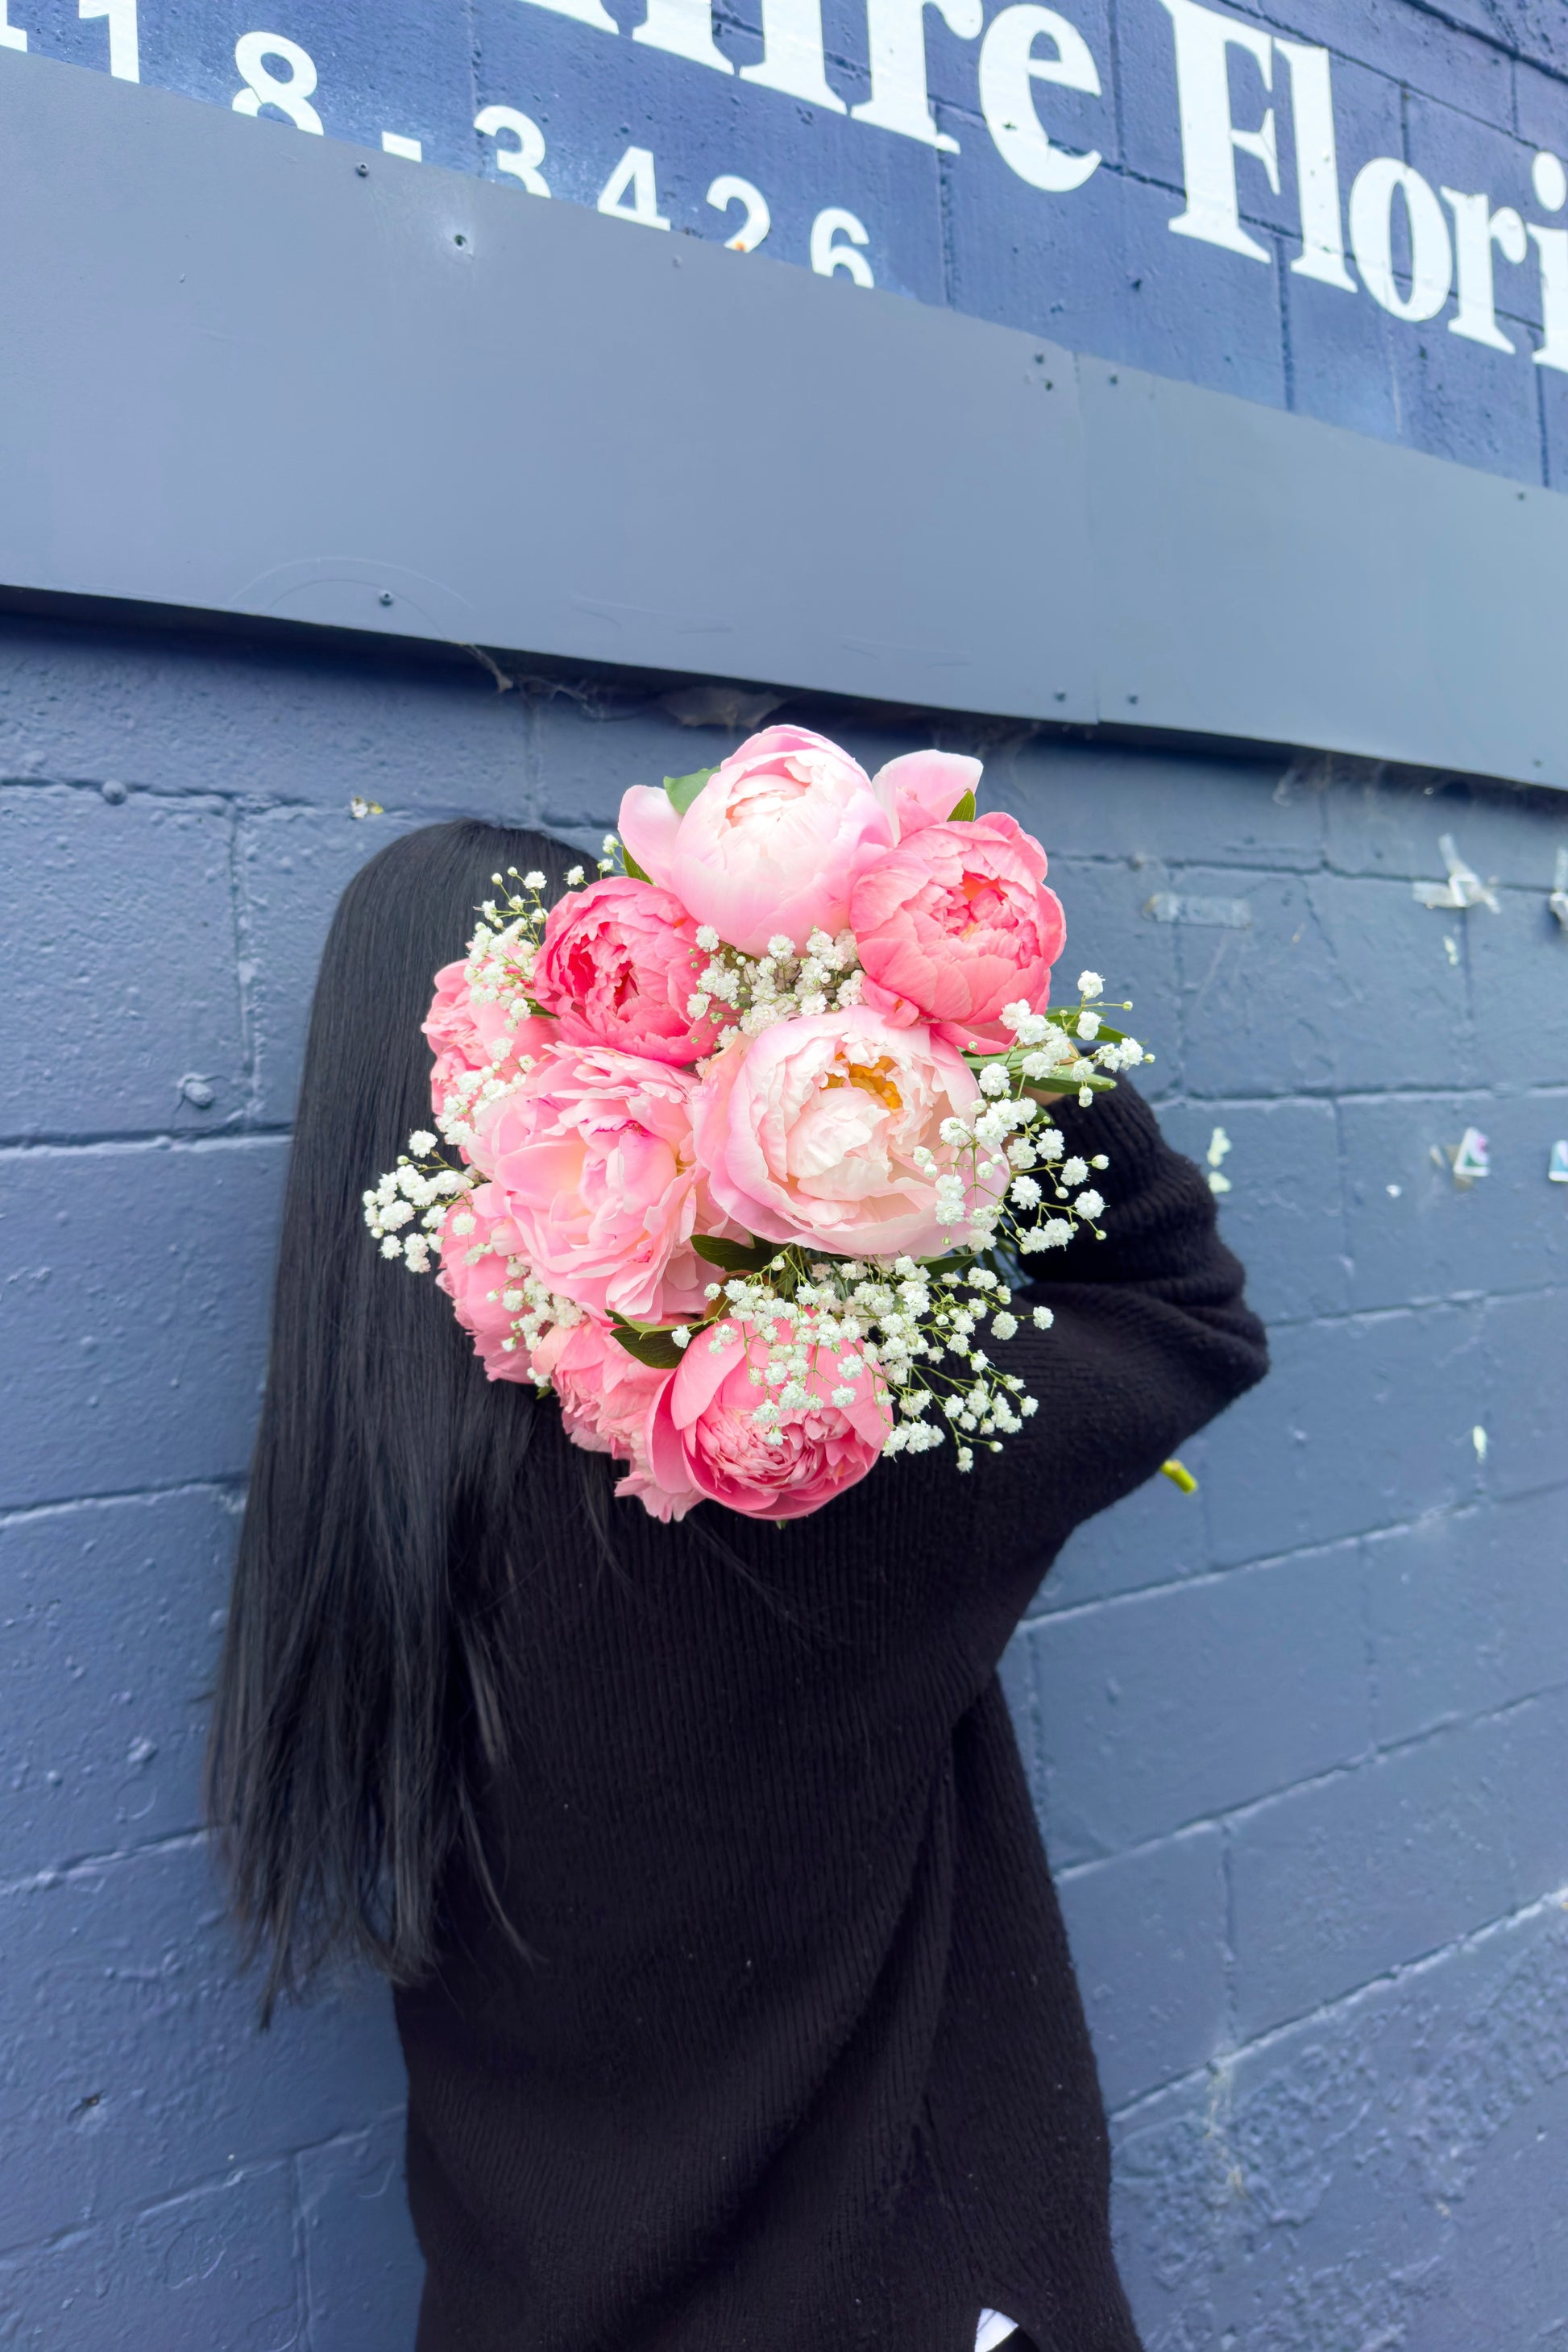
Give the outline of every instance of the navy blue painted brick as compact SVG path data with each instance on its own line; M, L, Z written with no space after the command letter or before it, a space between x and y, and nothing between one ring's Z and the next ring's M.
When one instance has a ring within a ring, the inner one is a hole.
M0 1341L8 1365L27 1367L27 1380L16 1382L0 1451L0 1507L242 1474L247 1462L262 1372L284 1146L273 1138L195 1143L114 1145L71 1151L44 1148L0 1154L0 1228L5 1234L6 1272L0 1283Z
M1449 1721L1499 1709L1526 1696L1568 1684L1568 1580L1563 1566L1563 1500L1558 1490L1504 1503L1434 1515L1366 1542L1368 1623L1372 1652L1374 1722L1380 1741L1400 1742Z
M1041 1614L1147 1586L1167 1584L1208 1566L1208 1535L1199 1498L1182 1495L1170 1481L1158 1475L1132 1495L1075 1531L1042 1587L1034 1607ZM1184 1446L1183 1460L1201 1476L1204 1462L1204 1442L1201 1438Z
M298 2159L310 2352L401 2352L411 2344L424 2272L405 2199L404 2115L395 2109L353 2134L303 2151Z
M1258 1806L1231 1830L1237 2030L1250 2036L1331 2000L1396 1966L1417 1958L1542 1895L1568 1874L1568 1832L1559 1803L1546 1797L1553 1769L1561 1780L1568 1742L1563 1709L1552 1701L1532 1701L1500 1716L1455 1727Z
M200 1822L199 1770L219 1623L226 1603L236 1515L232 1498L209 1487L126 1500L69 1505L0 1521L0 1883L195 1828Z
M1034 1674L1039 1765L1051 1849L1058 1864L1121 1851L1364 1755L1370 1744L1370 1698L1362 1615L1362 1562L1357 1546L1348 1545L1038 1620L1024 1635Z
M1280 29L1348 57L1393 81L1453 102L1461 95L1468 111L1506 131L1512 128L1512 62L1500 48L1468 36L1416 0L1357 0L1353 7L1337 0L1239 0L1232 13L1253 16Z
M362 2126L402 2099L403 2074L384 1987L333 1989L306 2010L287 2010L265 2038L255 2025L255 1983L237 1979L233 1940L204 1846L188 1840L0 1895L0 1942L6 1955L5 2004L0 2022L0 2246L25 2246L89 2220L139 2206L226 2172L232 2164L268 2160Z
M1321 797L1327 861L1338 872L1402 876L1413 881L1444 880L1446 870L1438 842L1445 832L1455 836L1461 854L1481 877L1536 893L1542 906L1552 877L1551 845L1565 826L1559 800L1510 787L1480 789L1456 779L1390 776L1370 762L1325 762ZM1471 913L1434 910L1430 920L1438 933L1452 931L1462 943L1468 931L1479 936L1499 919L1484 908Z
M1426 2352L1474 2352L1478 2346L1549 2346L1562 2329L1541 2319L1568 2305L1568 2243L1560 2226L1562 2151L1568 2137L1568 2052L1563 2022L1568 1978L1568 1923L1553 1902L1225 2059L1215 2074L1142 2105L1118 2134L1120 2232L1128 2285L1151 2352L1207 2351L1322 2352L1326 2346L1417 2345Z
M303 2315L295 2261L291 2170L282 2162L241 2168L114 2221L0 2260L0 2329L7 2345L25 2352L304 2352L300 2329ZM321 2352L381 2352L367 2341L361 2347L323 2345Z
M244 1107L246 1078L237 980L228 812L213 802L172 803L138 792L116 805L93 788L11 786L0 786L0 984L11 1011L0 1069L0 1135L71 1138L146 1129L197 1132L225 1124ZM181 1092L184 1080L200 1080L207 1099L201 1108Z
M1279 1329L1272 1337L1273 1370L1269 1380L1234 1407L1213 1433L1204 1489L1217 1561L1237 1561L1344 1537L1453 1505L1475 1492L1476 1468L1471 1436L1486 1397L1486 1378L1474 1313L1464 1308L1436 1308Z
M1261 1104L1180 1100L1162 1108L1162 1123L1169 1139L1208 1171L1208 1154L1221 1129L1230 1146L1218 1165L1230 1188L1218 1197L1220 1232L1247 1268L1249 1297L1267 1324L1343 1312L1351 1303L1345 1242L1340 1140L1334 1107L1331 1102L1286 1099Z
M1487 1098L1458 1094L1353 1097L1338 1106L1344 1143L1352 1300L1359 1308L1568 1283L1568 1221L1561 1189L1547 1181L1552 1139L1568 1134L1568 1092ZM1491 1173L1463 1190L1456 1184L1446 1156L1439 1166L1431 1156L1455 1148L1471 1125L1489 1139Z
M1180 856L1184 860L1279 868L1311 867L1321 862L1324 793L1310 775L1280 760L1204 756L1051 740L1036 734L989 749L982 796L989 805L1008 810L1040 838L1051 856L1111 858L1140 872ZM968 749L986 749L982 736Z
M1071 1871L1059 1883L1059 1892L1105 2095L1112 2107L1147 2093L1158 2084L1207 2061L1226 2028L1226 1905L1220 1832L1201 1827L1134 1853Z

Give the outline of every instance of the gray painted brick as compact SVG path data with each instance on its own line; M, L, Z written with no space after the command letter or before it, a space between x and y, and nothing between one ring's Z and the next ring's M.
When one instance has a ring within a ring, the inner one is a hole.
M80 1137L146 1129L202 1132L232 1118L244 1106L245 1082L226 811L214 803L174 804L138 793L115 805L93 789L0 787L0 985L10 1011L0 1072L0 1135ZM186 1077L205 1080L210 1106L197 1109L180 1092Z
M1113 2107L1145 2094L1164 2080L1205 2063L1226 2032L1226 1903L1220 1832L1202 1827L1135 1853L1073 1870L1058 1887L1105 2096Z
M255 2025L255 1983L237 1979L233 1937L220 1907L206 1849L193 1840L0 1895L0 1945L5 1952L5 2006L0 2023L0 2246L20 2248L115 2211L140 2208L183 2187L359 2128L402 2099L405 2083L384 1987L358 1984L330 1990L308 2009L285 2011L266 2037Z
M1228 1412L1211 1434L1204 1491L1216 1561L1237 1562L1388 1526L1464 1500L1477 1489L1471 1430L1482 1417L1487 1391L1475 1309L1440 1307L1280 1328L1273 1334L1271 1378Z
M1362 1757L1371 1743L1360 1550L1349 1544L1034 1622L1024 1636L1035 1680L1037 1790L1045 1806L1051 1849L1058 1864L1142 1843Z
M1563 1572L1564 1505L1561 1493L1548 1493L1505 1504L1429 1515L1410 1527L1368 1539L1366 1553L1375 1729L1380 1741L1404 1741L1443 1723L1489 1712L1568 1681L1568 1579Z
M310 2352L400 2352L411 2344L425 2269L407 2213L404 2172L404 2117L399 2109L344 2138L304 2151L298 2159L308 2300Z
M1137 869L1176 856L1194 862L1296 869L1318 866L1322 856L1322 793L1291 762L1279 759L1229 758L1050 740L1033 730L1026 740L1005 740L988 751L985 782L991 804L1008 809L1055 853L1125 860ZM972 748L985 751L984 736L977 734Z
M1208 1533L1199 1497L1182 1495L1171 1482L1158 1475L1127 1498L1076 1530L1037 1594L1033 1613L1044 1614L1141 1587L1165 1584L1209 1566ZM1183 1447L1183 1463L1201 1477L1207 1454L1202 1436Z
M0 1466L0 1507L242 1474L248 1457L262 1370L284 1147L273 1138L190 1145L113 1145L72 1151L41 1149L0 1154L0 1223L6 1232L8 1269L0 1286L0 1322L7 1361L28 1368L13 1398Z
M236 1518L228 1498L207 1489L61 1507L0 1523L0 1882L195 1829L200 1822L199 1770L219 1626L226 1601Z
M1560 1776L1565 1736L1560 1706L1536 1700L1503 1715L1445 1730L1319 1783L1268 1801L1234 1824L1232 1858L1237 2031L1246 2038L1331 2001L1388 1970L1433 1952L1540 1896L1568 1874L1568 1830L1555 1803L1545 1825L1538 1818L1542 1789L1554 1759Z

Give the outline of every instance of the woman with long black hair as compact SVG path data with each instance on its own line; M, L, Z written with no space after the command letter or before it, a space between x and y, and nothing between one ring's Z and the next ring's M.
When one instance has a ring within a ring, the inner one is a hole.
M418 2352L961 2352L1004 2338L1047 2352L1133 2352L1138 2340L1110 2251L1105 2121L1070 1959L995 1669L1046 1568L1075 1527L1132 1489L1265 1370L1264 1345L1199 1171L1169 1150L1131 1087L1058 1114L1070 1150L1110 1154L1115 1197L1106 1241L1076 1240L1026 1296L1054 1309L1054 1328L1008 1343L1040 1406L1026 1433L958 1479L945 1450L883 1464L821 1511L781 1528L704 1507L669 1527L611 1498L611 1465L567 1442L554 1403L513 1382L489 1383L446 1298L378 1259L363 1229L362 1190L429 1114L429 1061L419 1030L434 970L457 950L495 870L568 862L538 835L458 823L404 837L370 862L344 893L321 966L289 1181L268 1378L219 1685L208 1787L243 1927L265 1962L265 2008L324 1962L362 1954L391 1979L409 2075L408 2193L427 2265Z

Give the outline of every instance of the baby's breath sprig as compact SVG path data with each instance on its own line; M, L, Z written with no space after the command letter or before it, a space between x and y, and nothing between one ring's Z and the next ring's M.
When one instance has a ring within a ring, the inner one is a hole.
M732 1016L719 1031L720 1048L740 1035L755 1036L782 1020L847 1008L861 1002L862 979L854 934L847 929L835 936L821 929L812 930L803 951L784 933L769 939L764 955L755 958L722 942L710 925L697 929L697 945L710 958L686 1006L689 1018L700 1019L720 1005Z
M417 1129L409 1137L409 1154L400 1155L396 1165L362 1195L364 1222L385 1258L401 1259L411 1273L429 1273L442 1228L450 1216L455 1234L475 1230L474 1214L459 1205L480 1181L476 1171L454 1166L439 1154L436 1134Z

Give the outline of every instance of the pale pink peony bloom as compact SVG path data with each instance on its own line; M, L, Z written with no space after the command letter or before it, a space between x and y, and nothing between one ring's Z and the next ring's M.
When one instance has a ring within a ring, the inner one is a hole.
M752 955L763 954L772 936L785 935L800 949L816 928L836 934L845 925L850 891L860 870L896 839L892 816L859 765L825 737L782 724L752 735L717 769L682 816L661 790L634 786L622 799L620 834L637 862L654 882L673 890L698 924L711 926L722 940Z
M499 1213L500 1205L492 1186L481 1185L454 1205L440 1228L437 1244L442 1266L435 1280L452 1300L458 1321L470 1335L489 1379L524 1381L532 1378L529 1354L520 1342L510 1351L502 1345L511 1335L516 1310L504 1305L504 1293L512 1286L507 1262L521 1252L521 1238L510 1221Z
M690 1112L699 1082L688 1072L604 1045L558 1044L550 1048L516 1086L476 1111L469 1156L491 1182L502 1209L515 1223L532 1271L551 1288L603 1315L614 1310L638 1322L677 1319L701 1311L710 1270L689 1247L692 1233L731 1233L703 1192L693 1150Z
M1008 815L996 813L971 820L930 824L913 834L859 877L849 909L864 973L863 1001L896 1024L931 1022L942 1035L959 1046L1008 1044L1011 1036L997 1018L1005 1004L1021 1000L1042 1012L1049 1002L1050 969L1066 941L1061 904L1043 882L1047 864L1043 847Z
M980 760L931 749L902 755L884 764L872 780L873 790L890 811L900 840L907 839L926 826L949 820L966 796L976 790L983 769Z
M468 990L464 960L446 964L435 976L436 993L422 1029L436 1056L431 1079L433 1107L438 1115L444 1110L450 1089L466 1076L480 1070L508 1080L517 1077L520 1059L541 1054L561 1034L554 1021L526 1015L515 1024L508 1020L509 1003L497 1000L473 1000ZM498 1059L494 1052L498 1045L504 1049Z
M767 1362L767 1343L759 1335L715 1348L709 1333L698 1332L649 1417L648 1444L651 1475L662 1493L678 1494L689 1488L742 1515L778 1520L806 1516L865 1476L875 1465L892 1422L885 1389L878 1375L864 1366L849 1381L840 1378L836 1350L821 1349L805 1381L808 1402L781 1409L778 1423L783 1441L770 1444L752 1416L761 1399L776 1392L752 1383L752 1372ZM835 1405L832 1391L853 1388L854 1402Z
M977 1081L957 1050L922 1027L895 1026L878 1012L853 1008L780 1023L754 1039L735 1042L710 1066L694 1110L696 1147L715 1201L741 1227L762 1238L851 1256L941 1254L952 1244L956 1229L937 1216L939 1175L970 1169L940 1137L942 1121L968 1111L980 1097ZM998 1173L968 1194L968 1205L1001 1198L1008 1172L997 1162Z
M619 1344L607 1323L594 1316L571 1326L555 1325L544 1333L533 1353L534 1368L550 1381L559 1401L566 1433L578 1447L608 1454L629 1465L615 1490L617 1497L641 1499L651 1515L666 1522L679 1517L702 1496L689 1480L667 1488L651 1473L647 1446L650 1413L675 1375L643 1365Z
M616 875L567 894L550 910L530 982L532 997L561 1021L561 1037L574 1042L595 1040L665 1062L687 1065L713 1052L719 1024L710 1018L693 1022L685 1009L707 959L696 947L696 924L677 898L668 890Z

